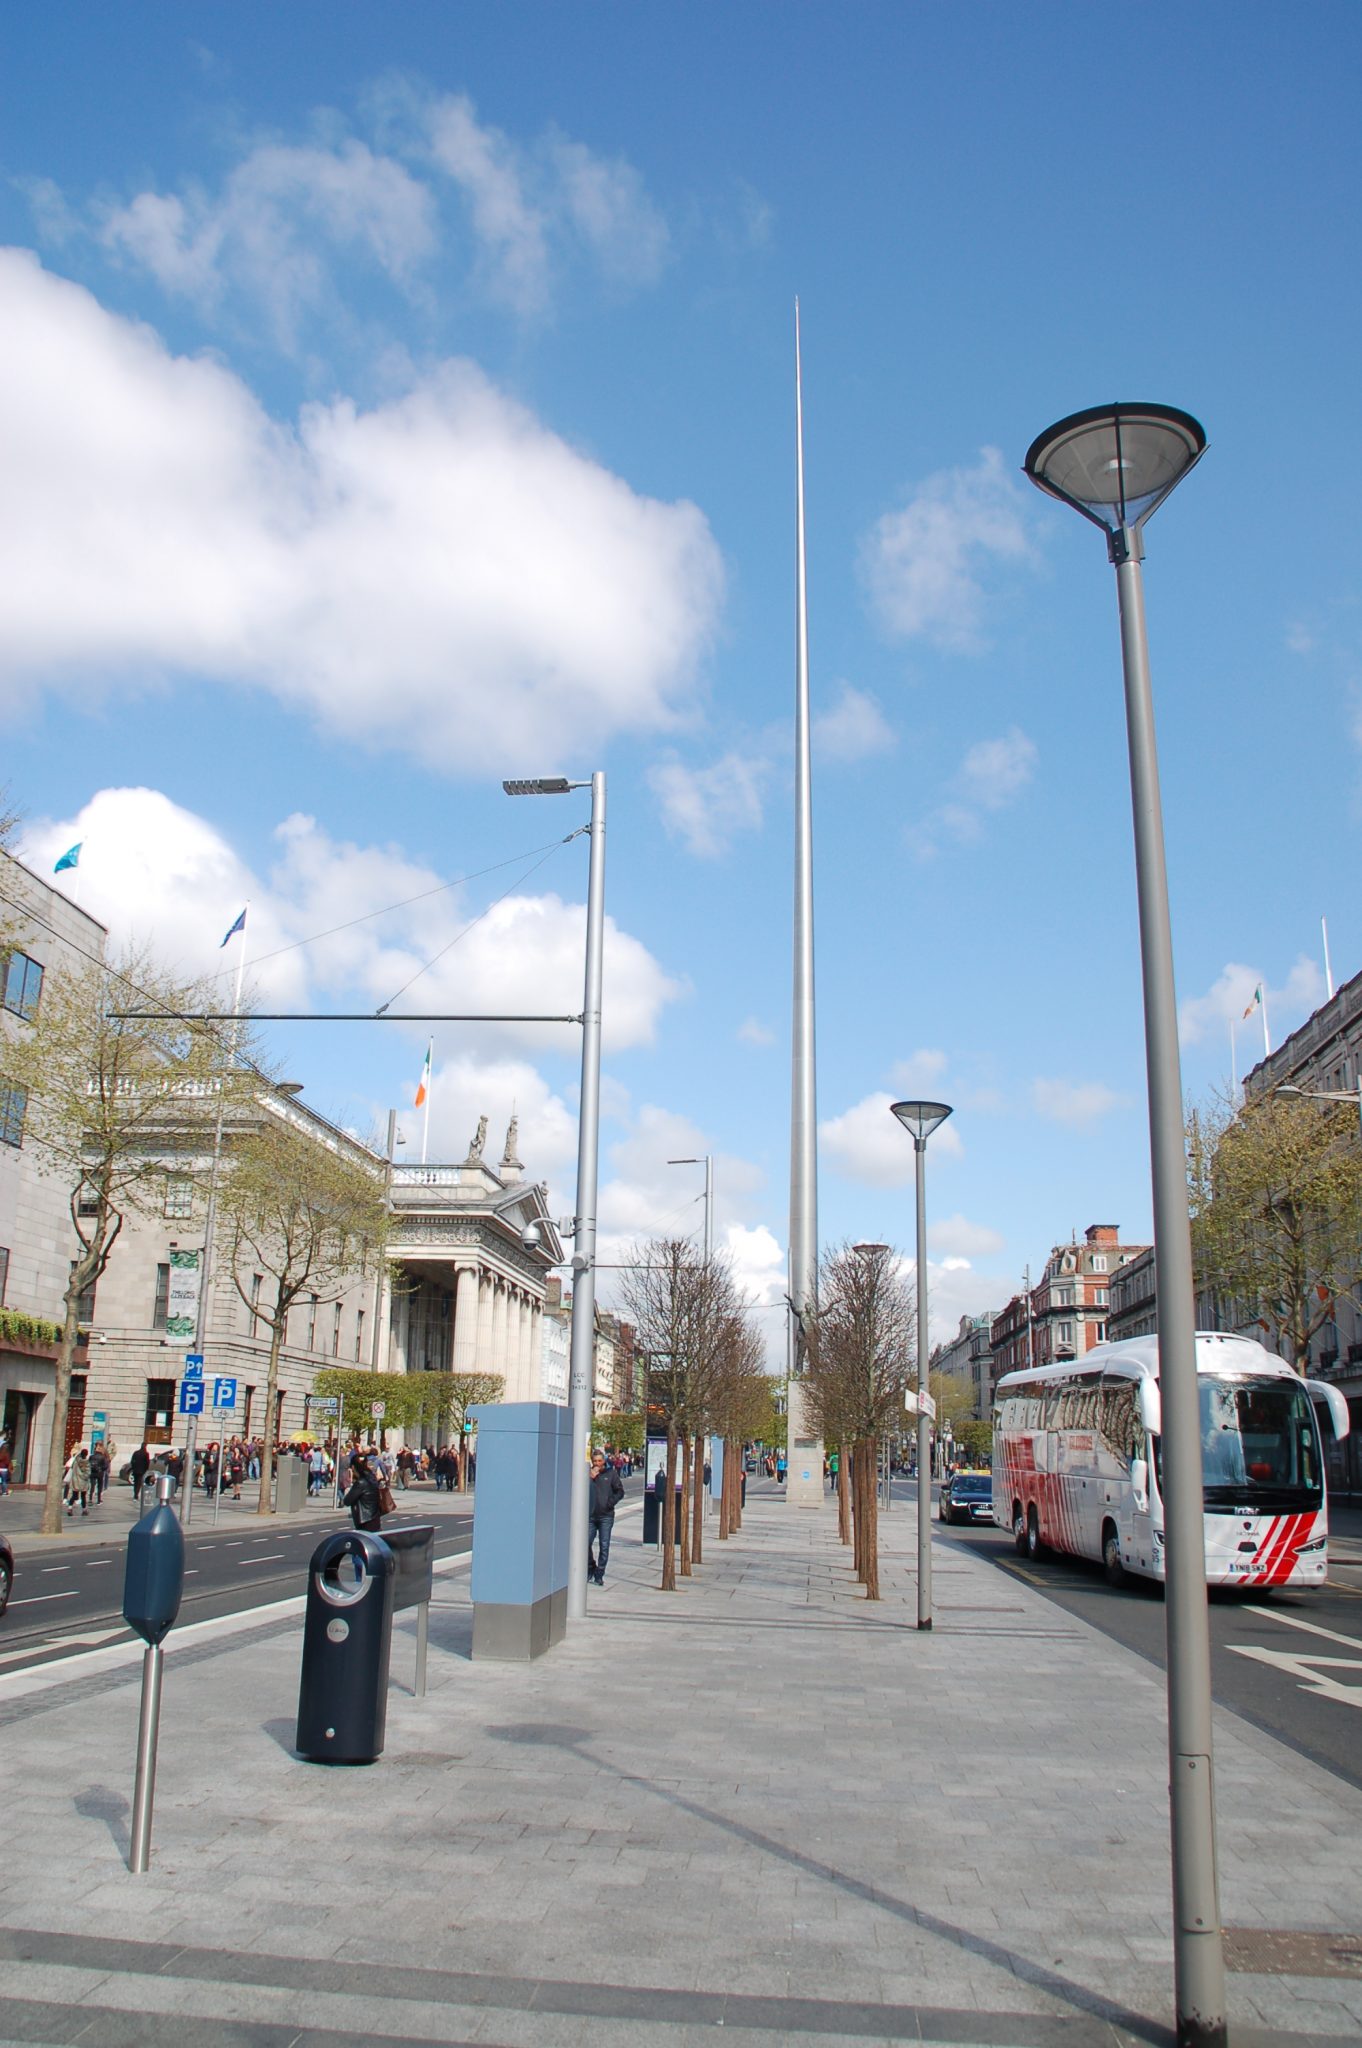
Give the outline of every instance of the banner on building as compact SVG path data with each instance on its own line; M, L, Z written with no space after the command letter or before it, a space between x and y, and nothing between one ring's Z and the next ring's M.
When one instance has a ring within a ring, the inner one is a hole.
M170 1265L167 1304L166 1333L168 1337L192 1340L196 1334L199 1298L199 1270L200 1254L198 1250L169 1252Z

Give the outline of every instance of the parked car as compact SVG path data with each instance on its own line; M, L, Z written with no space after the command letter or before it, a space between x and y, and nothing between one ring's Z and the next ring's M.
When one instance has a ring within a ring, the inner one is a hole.
M957 1471L942 1484L939 1497L939 1517L944 1523L993 1523L992 1492L992 1476L989 1471Z
M4 1613L9 1600L13 1579L14 1562L12 1547L7 1537L0 1533L0 1616Z

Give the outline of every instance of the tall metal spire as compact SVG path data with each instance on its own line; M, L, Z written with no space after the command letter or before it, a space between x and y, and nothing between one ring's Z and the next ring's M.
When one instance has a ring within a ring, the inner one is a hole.
M803 1405L796 1379L803 1363L803 1318L816 1300L818 1252L817 1199L815 1024L812 869L812 821L801 355L798 299L795 306L796 543L795 862L793 945L791 1179L789 1243L793 1378L789 1393L788 1495L794 1504L819 1506L823 1499L822 1449L803 1427Z

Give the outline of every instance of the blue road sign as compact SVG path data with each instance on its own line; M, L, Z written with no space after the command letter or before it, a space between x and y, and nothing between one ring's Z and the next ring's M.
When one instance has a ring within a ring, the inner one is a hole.
M205 1387L202 1378L186 1378L181 1384L179 1394L179 1412L183 1415L197 1415L203 1413L205 1408Z
M203 1379L204 1359L203 1354L191 1353L185 1355L185 1371L184 1378L189 1379Z
M218 1377L214 1379L213 1406L217 1409L234 1409L237 1403L237 1380L233 1377Z

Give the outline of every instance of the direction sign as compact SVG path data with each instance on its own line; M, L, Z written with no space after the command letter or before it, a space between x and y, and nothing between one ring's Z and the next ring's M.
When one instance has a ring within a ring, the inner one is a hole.
M310 1403L310 1413L332 1416L338 1412L339 1403L337 1397L324 1397L312 1396Z
M215 1409L234 1409L237 1404L237 1380L233 1377L216 1377L213 1383L213 1405Z
M179 1392L179 1412L183 1415L197 1415L203 1413L205 1408L205 1385L201 1378L186 1378L181 1384Z
M202 1379L204 1368L204 1354L190 1353L185 1355L185 1369L184 1378L189 1379Z

